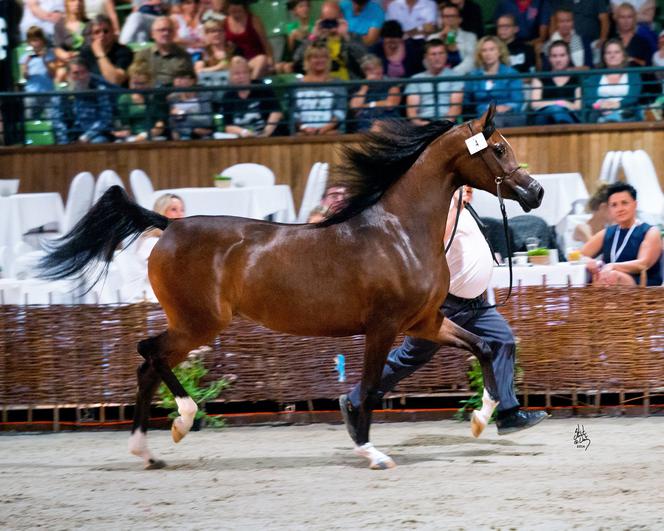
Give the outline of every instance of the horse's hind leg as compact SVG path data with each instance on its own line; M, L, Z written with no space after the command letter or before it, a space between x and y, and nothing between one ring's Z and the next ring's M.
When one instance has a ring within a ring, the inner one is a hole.
M487 425L499 401L496 381L492 362L493 354L488 344L478 336L457 325L449 319L444 319L439 331L439 336L437 341L444 345L469 350L477 357L482 371L484 386L482 402L482 408L473 412L471 419L471 429L473 436L478 437Z
M370 460L370 469L383 469L392 468L396 466L393 460L388 456L377 450L369 441L369 434L371 422L372 411L378 403L378 388L381 376L388 352L396 337L396 333L382 329L371 333L367 333L362 377L360 389L361 404L359 410L357 420L357 445L355 453Z

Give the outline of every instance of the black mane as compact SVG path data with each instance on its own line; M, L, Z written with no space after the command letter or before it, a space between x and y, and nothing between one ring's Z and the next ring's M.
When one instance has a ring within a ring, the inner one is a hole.
M431 142L455 126L451 121L435 121L423 126L416 126L406 121L390 120L381 123L380 132L370 132L363 135L357 147L344 147L342 152L344 160L338 167L336 172L344 177L334 183L347 188L349 194L344 207L339 211L317 225L324 226L336 224L346 220L378 202L386 191L408 170Z

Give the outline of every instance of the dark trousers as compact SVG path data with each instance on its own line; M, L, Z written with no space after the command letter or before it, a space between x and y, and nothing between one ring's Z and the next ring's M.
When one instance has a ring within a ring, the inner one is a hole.
M487 304L483 296L473 299L462 299L449 294L440 310L445 316L458 325L482 338L490 347L494 355L493 366L498 387L499 405L497 409L501 411L519 406L513 387L515 356L515 340L511 329L506 321L495 308L483 309ZM407 377L429 361L440 348L440 344L423 339L407 336L402 345L390 351L378 388L379 397L392 390L398 382ZM360 383L349 392L350 403L355 407L360 406Z

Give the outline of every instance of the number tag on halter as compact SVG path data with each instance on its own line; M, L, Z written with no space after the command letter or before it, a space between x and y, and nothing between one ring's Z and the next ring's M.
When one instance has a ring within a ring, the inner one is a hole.
M470 154L472 155L488 147L488 145L483 133L480 132L465 141Z

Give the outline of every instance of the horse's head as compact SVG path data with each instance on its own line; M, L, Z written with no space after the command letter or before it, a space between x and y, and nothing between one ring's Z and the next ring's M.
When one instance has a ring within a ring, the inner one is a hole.
M466 142L467 156L460 157L457 167L457 171L464 179L466 183L495 194L500 187L500 194L505 198L517 200L526 212L538 207L541 203L544 191L540 184L530 176L528 172L519 165L510 144L494 127L495 104L492 102L485 114L478 119L470 121L458 126L459 132Z

